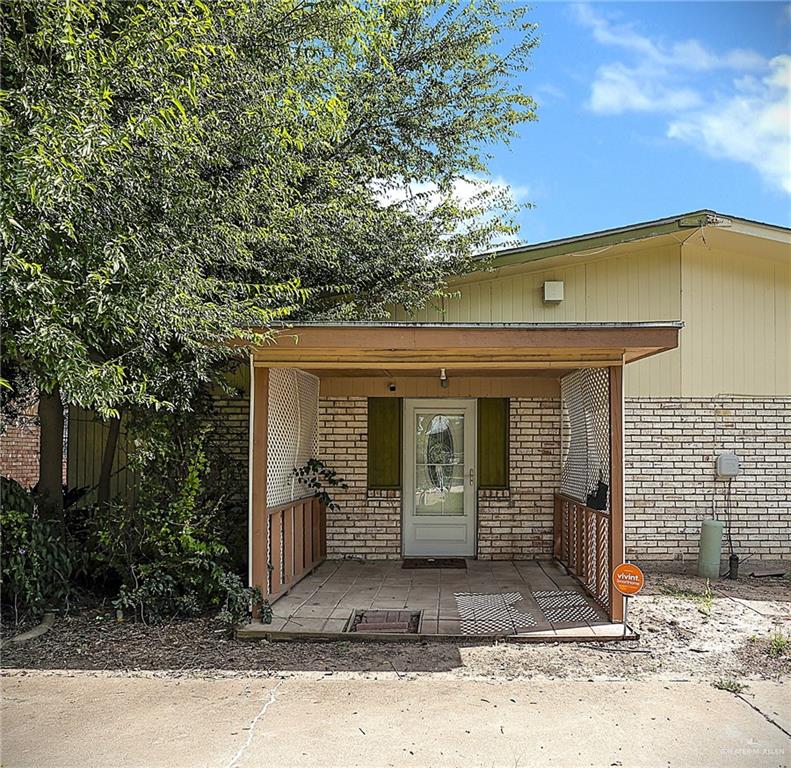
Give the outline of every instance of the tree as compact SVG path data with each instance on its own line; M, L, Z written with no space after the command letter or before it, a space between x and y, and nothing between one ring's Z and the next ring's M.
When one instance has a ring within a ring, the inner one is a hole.
M290 317L382 317L393 303L415 307L442 290L447 276L467 268L471 252L512 231L509 199L484 185L470 203L462 203L451 194L461 179L485 175L485 144L507 138L519 122L534 118L532 102L509 81L525 65L536 40L522 10L505 12L492 0L475 5L424 0L380 0L372 3L233 0L148 0L134 5L123 0L6 0L3 13L2 192L3 368L22 372L42 395L42 431L55 446L63 428L55 417L60 399L112 418L129 408L189 409L194 394L251 343L260 343L273 322ZM57 508L54 470L41 472L45 497ZM503 51L501 33L517 29L517 44ZM42 453L51 470L55 456ZM410 184L421 194L402 194Z

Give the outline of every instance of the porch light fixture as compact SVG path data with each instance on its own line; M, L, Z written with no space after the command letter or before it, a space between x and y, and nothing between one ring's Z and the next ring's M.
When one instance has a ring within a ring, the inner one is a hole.
M442 368L440 375L440 383L442 388L448 388L449 383L445 368Z

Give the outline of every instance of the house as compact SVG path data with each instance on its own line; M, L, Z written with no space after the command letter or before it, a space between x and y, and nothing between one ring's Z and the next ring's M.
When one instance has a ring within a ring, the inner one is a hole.
M451 281L452 296L412 317L396 307L389 322L317 323L278 330L277 342L253 351L250 369L241 374L242 397L220 401L226 445L249 465L249 578L275 606L275 622L265 630L332 632L349 625L348 608L419 608L441 634L445 608L474 635L504 624L529 633L536 621L553 632L595 627L591 610L619 625L625 607L609 576L624 560L694 561L702 519L715 516L727 523L723 552L758 561L791 558L791 229L700 210L679 216L496 253L477 271ZM337 507L325 508L293 474L311 459L319 459L348 486L328 488ZM442 571L444 592L430 572L400 573L403 558L464 558L466 575ZM465 620L458 594L502 598L492 625L478 622L491 606L474 604ZM295 625L293 611L320 594L338 598L326 615L301 615ZM70 484L89 485L96 470L90 462L69 462ZM78 454L87 427L77 414L70 425L70 458ZM739 468L734 477L718 476L715 463L721 454L736 454ZM585 606L559 607L573 587L585 595ZM535 610L519 611L504 598L507 594Z
M251 580L275 600L324 557L387 560L415 557L461 557L487 561L522 561L553 557L564 564L614 622L623 619L623 602L608 576L623 560L695 560L702 519L713 516L723 519L734 552L743 558L780 559L791 556L791 230L701 210L685 215L497 253L488 268L452 281L453 296L413 317L395 309L391 323L311 324L281 331L278 343L256 350L252 357L250 514ZM338 509L322 510L293 478L292 469L316 456L346 479L348 489L333 489ZM714 464L721 453L736 453L741 466L736 477L718 477Z

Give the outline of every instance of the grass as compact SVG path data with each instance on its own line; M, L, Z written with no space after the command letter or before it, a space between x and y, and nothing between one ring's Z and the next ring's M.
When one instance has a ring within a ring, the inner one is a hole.
M791 638L779 631L778 631L770 635L767 653L772 658L779 658L787 654L791 649Z
M713 603L713 595L709 580L707 580L705 588L702 592L670 586L661 586L660 591L664 594L679 599L691 601L696 604L699 611L706 616L710 616Z
M716 689L725 691L736 694L744 692L748 686L730 678L722 678L712 683L712 684Z

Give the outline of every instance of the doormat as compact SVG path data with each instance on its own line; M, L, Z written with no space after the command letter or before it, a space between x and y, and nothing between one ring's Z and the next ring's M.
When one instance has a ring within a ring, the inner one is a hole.
M455 569L466 569L467 566L465 558L411 558L402 560L402 569L434 569L438 568Z
M397 634L417 634L420 623L421 611L397 610L383 610L368 609L364 610L354 610L347 624L345 632Z

